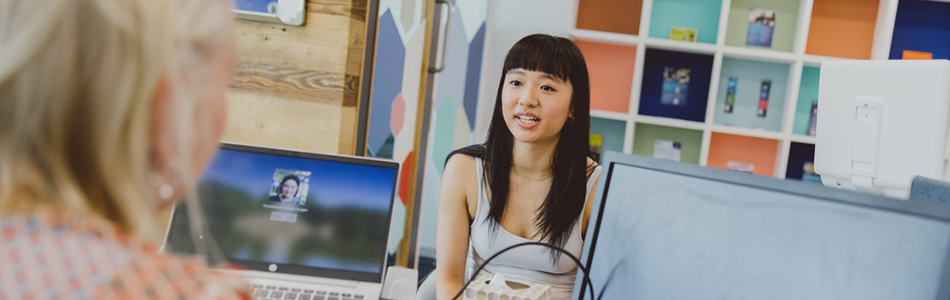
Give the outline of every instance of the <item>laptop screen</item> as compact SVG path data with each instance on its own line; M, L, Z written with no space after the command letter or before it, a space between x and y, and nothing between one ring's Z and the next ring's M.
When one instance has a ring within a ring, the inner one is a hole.
M196 239L202 244L214 242L228 261L250 270L373 282L381 282L385 261L391 211L398 167L396 163L356 158L309 154L231 145L225 145L212 161L196 189L206 226ZM177 206L167 235L166 250L176 253L192 254L196 252L186 206L183 202Z

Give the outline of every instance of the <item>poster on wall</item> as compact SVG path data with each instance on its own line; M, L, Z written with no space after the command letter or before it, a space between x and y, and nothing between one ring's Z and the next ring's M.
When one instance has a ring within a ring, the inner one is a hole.
M276 23L295 26L303 26L305 18L305 10L306 0L234 0L234 5L232 10L238 18L243 19L256 21Z

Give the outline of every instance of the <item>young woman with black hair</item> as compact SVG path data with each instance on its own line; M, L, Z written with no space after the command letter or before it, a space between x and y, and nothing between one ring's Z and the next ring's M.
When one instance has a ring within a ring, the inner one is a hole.
M449 155L441 187L438 217L436 286L439 299L451 299L463 285L469 274L489 257L508 246L531 241L539 241L562 247L579 258L593 203L592 199L601 168L590 157L589 141L590 111L589 80L585 61L577 46L568 39L540 34L524 37L512 47L506 58L486 143L458 150ZM488 274L501 273L506 276L551 285L553 299L568 299L571 295L577 271L575 263L565 255L542 246L526 246L506 252L484 267Z

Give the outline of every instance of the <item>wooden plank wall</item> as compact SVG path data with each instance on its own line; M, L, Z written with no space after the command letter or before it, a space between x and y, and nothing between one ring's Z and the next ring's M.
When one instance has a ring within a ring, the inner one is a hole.
M301 27L237 20L239 64L230 89L229 115L224 140L230 142L326 153L353 154L355 150L357 117L357 107L365 40L367 0L308 0L306 25Z
M357 118L357 108L364 51L368 0L308 0L306 23L302 27L238 20L236 26L238 44L239 64L230 86L228 116L224 141L278 148L328 153L351 154L355 152ZM156 240L162 241L170 216L170 209L160 212L157 220L159 224Z

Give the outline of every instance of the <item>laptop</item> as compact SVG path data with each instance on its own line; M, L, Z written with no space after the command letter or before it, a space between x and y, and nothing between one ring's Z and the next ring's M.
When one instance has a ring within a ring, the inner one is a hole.
M192 230L187 203L179 203L173 210L162 251L188 255L198 253L204 248L213 262L226 262L244 269L240 271L221 270L245 278L252 287L254 299L361 300L379 300L387 261L388 237L399 163L374 159L307 153L224 143L198 184L196 195L201 209L196 215L202 217L206 226L197 226Z

